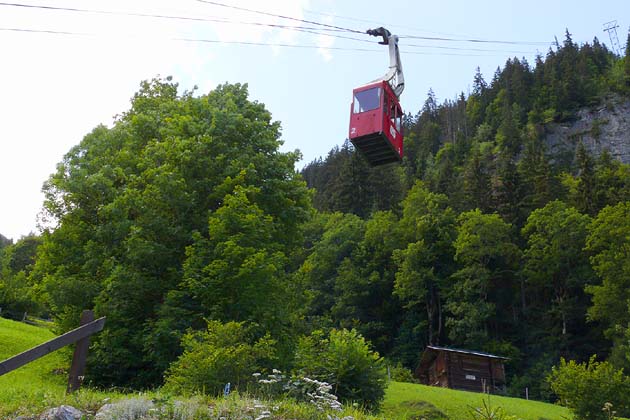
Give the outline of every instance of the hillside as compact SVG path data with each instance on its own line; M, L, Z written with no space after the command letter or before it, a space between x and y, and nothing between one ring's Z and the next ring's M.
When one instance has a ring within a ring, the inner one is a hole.
M95 407L108 396L113 396L117 399L125 398L123 394L84 393L74 401L65 397L65 388L67 357L63 353L54 353L15 371L0 377L0 418L12 413L34 414L64 402L76 405L83 409ZM390 420L406 420L422 416L428 420L455 419L470 418L469 410L481 406L484 395L392 381L388 387L383 407L378 417ZM54 337L49 329L0 318L0 360ZM568 414L566 409L553 405L511 398L492 396L490 401L493 406L501 406L509 413L523 420L538 420L542 418L550 420L559 420ZM135 398L135 394L129 394L127 398ZM439 416L437 412L442 413L448 417Z
M423 418L427 420L455 420L472 419L471 410L483 407L484 401L494 408L501 407L507 415L511 415L522 420L562 420L570 417L570 413L566 408L555 405L515 398L496 396L487 397L482 394L460 391L407 383L392 382L388 387L386 399L383 408L382 415L388 419L407 420Z
M64 395L67 378L66 371L69 364L67 354L60 350L0 377L0 414L16 412L19 408L32 410L32 405L45 407L49 399L54 400ZM27 324L0 318L0 360L16 355L23 351L54 338L54 334L47 328Z

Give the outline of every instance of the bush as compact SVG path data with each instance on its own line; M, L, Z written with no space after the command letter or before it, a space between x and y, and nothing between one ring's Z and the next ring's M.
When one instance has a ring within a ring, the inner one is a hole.
M301 338L298 343L296 354L296 368L300 375L313 379L326 382L332 385L332 391L343 402L356 402L368 409L377 409L384 397L386 384L386 372L383 361L377 352L372 351L363 337L354 330L350 331L344 330L331 330L328 337L321 331L315 331L309 336Z
M389 370L389 376L392 381L400 382L415 383L419 383L419 379L415 378L412 371L403 366L401 362L391 363L393 362L387 362Z
M606 403L612 404L612 406L620 417L630 417L630 378L624 376L622 370L616 370L609 362L596 362L594 355L588 363L581 364L574 361L567 362L562 358L560 366L553 367L548 379L552 389L558 396L561 403L569 408L575 415L577 420L590 420L607 419L608 415L603 409Z
M216 396L222 392L226 384L230 383L232 388L243 388L255 378L251 375L256 372L265 371L275 360L275 342L267 335L255 341L249 330L243 323L231 322L224 324L217 321L209 321L207 331L197 332L190 332L183 337L182 342L185 352L169 368L166 374L165 389L173 392L182 393L200 392Z

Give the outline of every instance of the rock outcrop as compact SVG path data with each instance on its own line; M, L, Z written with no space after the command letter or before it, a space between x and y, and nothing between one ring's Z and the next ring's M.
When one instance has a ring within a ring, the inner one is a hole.
M558 163L568 166L573 163L577 146L581 141L588 151L595 157L599 156L606 148L614 158L626 164L630 164L630 100L613 97L604 101L601 105L588 109L583 109L578 112L574 121L563 123L548 124L545 128L545 139L548 154Z

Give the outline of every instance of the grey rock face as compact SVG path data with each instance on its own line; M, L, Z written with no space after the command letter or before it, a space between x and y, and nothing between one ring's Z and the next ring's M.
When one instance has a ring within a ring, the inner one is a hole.
M578 144L582 142L588 151L595 157L599 156L606 148L614 158L626 164L630 164L630 101L617 98L609 98L600 105L591 109L582 109L577 114L577 119L571 122L559 124L548 124L545 128L545 141L549 155L558 163L569 165L573 162Z

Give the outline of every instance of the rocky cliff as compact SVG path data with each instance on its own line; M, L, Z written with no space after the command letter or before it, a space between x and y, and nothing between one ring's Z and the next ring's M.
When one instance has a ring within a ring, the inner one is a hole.
M615 97L606 99L601 105L588 109L583 109L578 112L575 119L570 122L555 124L550 124L545 127L545 139L548 153L561 165L571 165L575 157L575 149L581 141L594 157L598 157L604 150L608 149L612 156L624 163L630 164L630 100Z

